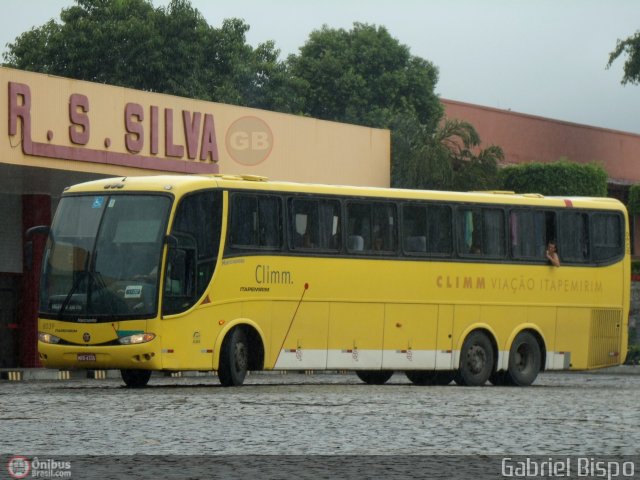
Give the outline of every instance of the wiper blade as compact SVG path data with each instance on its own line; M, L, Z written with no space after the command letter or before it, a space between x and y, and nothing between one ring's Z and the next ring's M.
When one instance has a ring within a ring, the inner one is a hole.
M84 264L84 268L82 272L79 272L78 277L74 282L71 288L67 294L58 312L58 319L61 319L69 304L74 294L80 285L82 281L88 274L91 267L90 255L87 255Z
M89 272L85 269L79 274L76 280L67 294L58 312L58 319L61 319L71 300L74 294L80 285L83 279L87 276Z

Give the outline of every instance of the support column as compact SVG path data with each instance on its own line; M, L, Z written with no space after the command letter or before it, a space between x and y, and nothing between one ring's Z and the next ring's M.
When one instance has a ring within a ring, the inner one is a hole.
M32 268L28 270L23 261L23 268L19 324L19 357L20 367L32 368L41 366L39 360L37 349L37 322L39 302L39 282L41 270L42 257L44 250L46 239L42 234L32 237L33 245L33 257ZM25 234L26 230L34 226L51 224L51 196L43 194L22 195L22 208L23 246L26 241Z

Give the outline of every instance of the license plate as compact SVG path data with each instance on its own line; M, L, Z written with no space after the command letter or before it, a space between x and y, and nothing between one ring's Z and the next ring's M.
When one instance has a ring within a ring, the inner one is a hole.
M83 353L85 354L79 354L77 355L77 359L78 361L89 362L95 362L96 360L96 356L97 355L93 354Z

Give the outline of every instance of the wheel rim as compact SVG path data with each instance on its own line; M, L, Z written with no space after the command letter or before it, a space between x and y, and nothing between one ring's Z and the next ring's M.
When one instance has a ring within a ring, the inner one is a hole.
M469 372L475 375L479 374L484 370L487 360L485 351L483 347L475 343L469 350L467 357L467 364Z
M247 368L248 364L248 360L247 349L244 343L235 343L234 354L234 361L235 367L237 372L244 372Z
M507 377L510 384L520 386L526 386L531 385L541 370L542 362L542 357L541 346L533 334L525 331L518 334L512 345L510 351L508 373Z
M517 371L522 372L528 368L531 362L532 358L532 352L527 344L523 343L524 344L519 345L515 352L514 359L514 366Z

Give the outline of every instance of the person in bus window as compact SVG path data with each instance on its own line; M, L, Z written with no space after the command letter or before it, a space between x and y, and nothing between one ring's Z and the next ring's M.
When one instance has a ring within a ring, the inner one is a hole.
M380 251L385 250L384 241L384 240L381 227L379 225L375 225L374 228L374 232L372 245L372 249L376 251Z
M546 253L545 251L546 258L550 261L553 266L558 267L560 266L560 263L557 251L557 249L555 241L550 241L547 246Z

